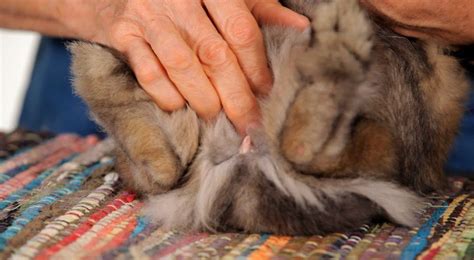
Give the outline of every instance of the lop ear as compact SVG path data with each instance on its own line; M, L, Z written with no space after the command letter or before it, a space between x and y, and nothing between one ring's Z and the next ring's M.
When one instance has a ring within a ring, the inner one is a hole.
M119 106L131 102L137 102L150 100L148 95L141 89L136 81L132 71L117 52L109 48L96 44L84 42L74 42L67 46L72 55L72 67L73 83L75 91L91 108L104 104Z
M160 193L168 190L176 184L185 168L197 151L199 135L198 119L194 112L186 108L171 114L161 111L139 86L133 74L126 63L113 50L94 44L78 42L70 45L69 47L73 55L73 65L74 83L76 91L88 105L93 115L110 136L115 139L118 145L118 165L125 181L138 191L149 193Z

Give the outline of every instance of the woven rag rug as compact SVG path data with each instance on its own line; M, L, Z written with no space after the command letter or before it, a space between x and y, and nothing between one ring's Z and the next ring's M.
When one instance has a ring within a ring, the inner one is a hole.
M208 233L186 233L175 231L164 231L139 214L143 204L134 193L123 189L117 173L113 170L114 160L111 154L112 144L109 140L101 141L93 136L83 138L73 135L52 136L18 131L12 134L0 134L0 259L78 259L82 258L119 259L143 259L154 258L189 259L199 258L250 259L313 259L326 258L349 259L474 259L474 186L468 179L451 178L452 191L449 196L431 196L423 212L421 224L418 228L411 229L387 223L369 223L351 232L330 234L326 236L293 237L268 234Z

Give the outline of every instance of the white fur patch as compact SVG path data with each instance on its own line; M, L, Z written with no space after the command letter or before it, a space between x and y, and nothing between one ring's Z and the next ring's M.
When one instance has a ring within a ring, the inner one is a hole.
M350 182L344 187L347 191L362 195L367 198L376 203L386 211L389 217L391 217L394 222L408 226L414 226L418 224L417 213L424 205L423 200L412 192L388 182L364 180L362 179L357 179Z

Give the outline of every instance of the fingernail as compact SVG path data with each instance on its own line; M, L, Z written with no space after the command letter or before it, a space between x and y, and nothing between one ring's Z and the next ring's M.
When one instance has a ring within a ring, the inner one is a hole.
M268 95L271 90L273 86L273 80L274 80L271 72L269 70L263 77L264 79L260 85L259 89L258 87L258 93L256 94L263 95Z
M298 14L298 25L299 29L301 29L303 31L309 27L310 25L310 21L307 17L300 14Z

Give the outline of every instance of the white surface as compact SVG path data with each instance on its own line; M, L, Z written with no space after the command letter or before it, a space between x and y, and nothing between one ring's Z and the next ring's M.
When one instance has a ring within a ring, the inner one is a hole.
M16 127L25 90L27 86L39 39L39 35L29 32L12 31L0 29L0 131L8 131L12 130Z

